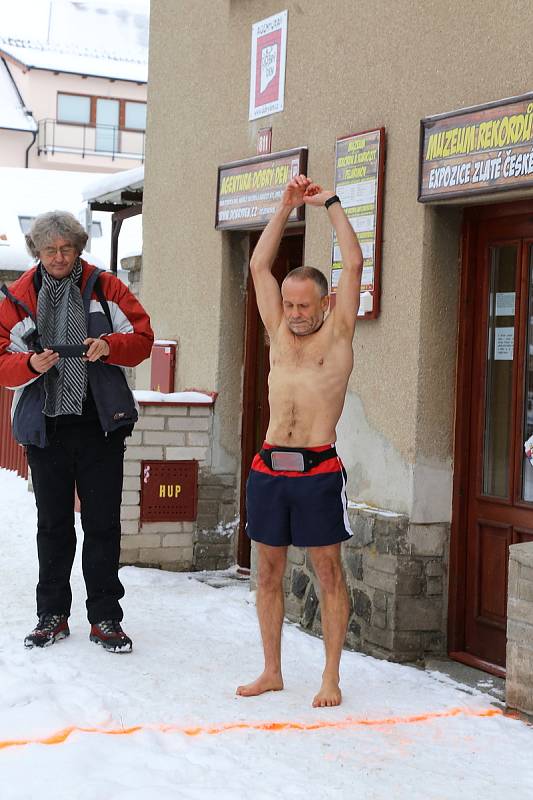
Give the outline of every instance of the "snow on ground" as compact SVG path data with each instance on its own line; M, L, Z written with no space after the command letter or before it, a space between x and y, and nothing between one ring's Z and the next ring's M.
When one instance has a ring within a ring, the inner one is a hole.
M1 546L0 573L0 775L2 800L243 800L330 800L429 800L445 800L457 797L524 800L533 796L533 727L505 716L475 716L497 710L489 696L419 670L345 652L342 665L343 705L336 709L312 709L309 704L318 686L322 663L322 642L287 624L284 631L285 691L256 698L235 697L236 684L256 677L262 666L255 611L247 586L222 581L222 588L213 588L190 575L129 568L120 571L126 587L125 628L135 641L132 655L111 655L89 642L79 561L75 564L73 580L74 599L70 638L46 649L25 651L21 642L34 623L34 586L37 574L34 537L36 511L23 479L0 469ZM58 744L30 744L2 747L3 742L45 738L72 726L119 730L142 725L141 731L121 735L75 732ZM270 722L302 724L347 723L344 727L262 729L261 724ZM455 716L444 715L457 707L465 711ZM164 733L161 725L176 726Z

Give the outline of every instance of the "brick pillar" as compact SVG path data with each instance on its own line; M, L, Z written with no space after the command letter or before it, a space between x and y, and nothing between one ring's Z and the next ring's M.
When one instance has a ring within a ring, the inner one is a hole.
M236 475L217 474L212 467L212 444L213 406L182 403L152 403L143 401L140 405L140 415L131 438L127 439L124 467L124 481L121 514L122 535L121 563L157 567L178 571L224 568L234 563L234 535L236 528ZM142 460L197 460L199 465L198 506L197 520L184 522L140 522L141 464Z

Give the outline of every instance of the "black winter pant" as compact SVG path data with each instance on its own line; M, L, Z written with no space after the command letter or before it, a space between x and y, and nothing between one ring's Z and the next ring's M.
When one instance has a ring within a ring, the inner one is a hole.
M121 431L105 436L99 423L64 425L49 433L49 444L45 449L30 445L27 449L38 513L37 545L39 564L39 580L36 592L38 616L48 613L70 614L72 597L70 585L70 576L76 548L76 537L74 525L74 490L76 486L80 500L81 518L84 535L82 558L82 566L87 592L86 604L89 622L93 623L106 619L122 619L122 611L118 600L124 596L124 589L118 577L121 532L120 525L120 511L123 477L124 435Z

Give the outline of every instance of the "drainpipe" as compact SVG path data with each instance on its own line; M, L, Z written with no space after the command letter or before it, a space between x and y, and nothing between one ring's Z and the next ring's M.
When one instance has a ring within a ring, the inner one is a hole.
M35 143L38 131L34 131L32 140L25 153L25 168L28 168L29 164L29 151Z

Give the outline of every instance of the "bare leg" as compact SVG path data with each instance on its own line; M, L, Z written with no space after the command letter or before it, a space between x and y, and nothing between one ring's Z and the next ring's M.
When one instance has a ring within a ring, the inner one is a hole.
M255 696L268 691L277 691L283 689L283 682L281 668L281 635L284 612L283 579L287 554L287 547L274 547L258 543L258 575L257 598L256 603L263 646L265 667L263 672L258 679L249 684L239 686L236 691L237 695L246 696Z
M340 687L339 667L342 649L345 639L349 616L349 603L347 590L340 559L340 544L328 546L308 548L319 583L322 627L326 654L326 660L321 688L313 700L313 707L327 707L340 705L342 698Z

